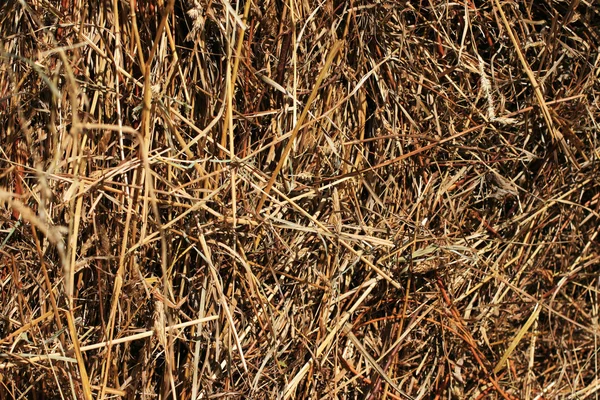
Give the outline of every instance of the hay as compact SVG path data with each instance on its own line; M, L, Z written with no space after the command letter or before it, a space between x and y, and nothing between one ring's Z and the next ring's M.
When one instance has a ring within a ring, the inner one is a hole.
M600 9L590 1L323 1L144 1L12 0L0 5L0 398L247 398L484 399L596 398L600 392L599 341L600 83Z

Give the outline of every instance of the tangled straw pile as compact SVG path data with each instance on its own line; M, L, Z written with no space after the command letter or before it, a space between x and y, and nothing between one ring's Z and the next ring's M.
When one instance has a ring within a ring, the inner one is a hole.
M600 392L599 266L600 158L600 7L586 0L499 1L239 0L150 1L10 0L0 5L0 398L93 398L430 399L596 399Z

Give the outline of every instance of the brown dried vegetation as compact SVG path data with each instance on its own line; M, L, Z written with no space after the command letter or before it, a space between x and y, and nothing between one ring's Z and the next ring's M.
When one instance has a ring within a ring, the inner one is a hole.
M148 1L8 0L0 8L0 399L23 398L205 398L572 399L599 398L599 367L600 57L600 8L596 2L580 0L491 1L241 0Z

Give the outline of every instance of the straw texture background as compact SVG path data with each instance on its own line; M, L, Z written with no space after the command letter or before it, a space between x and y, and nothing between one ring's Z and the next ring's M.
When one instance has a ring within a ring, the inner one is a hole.
M216 398L293 399L595 399L599 398L600 197L600 5L594 0L487 1L239 0L150 1L12 0L0 4L0 399L51 398L203 399Z

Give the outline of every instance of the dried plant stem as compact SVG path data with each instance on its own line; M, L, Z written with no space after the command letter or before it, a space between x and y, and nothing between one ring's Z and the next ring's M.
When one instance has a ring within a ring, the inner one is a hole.
M328 72L328 70L343 45L343 41L339 41L333 45L333 46L329 52L326 61L317 78L312 91L298 120L286 146L282 153L281 157L266 186L256 208L256 214L259 214L270 191L284 163L285 163L300 129L310 109L310 107L317 95L320 88L321 84Z

